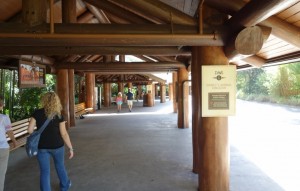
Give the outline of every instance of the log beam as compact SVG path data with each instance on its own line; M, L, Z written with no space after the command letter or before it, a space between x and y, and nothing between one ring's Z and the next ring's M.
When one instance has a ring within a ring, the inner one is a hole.
M298 2L298 0L263 0L265 1L257 0L253 0L249 2L230 18L228 24L231 27L245 26L246 27L253 26L265 20L271 16L289 7Z
M171 56L180 55L191 56L191 51L183 49L179 49L176 47L145 47L124 47L116 46L112 47L102 46L78 46L74 47L58 46L51 46L43 47L36 46L28 48L28 46L6 46L2 48L0 44L0 54L3 55L47 55L50 51L52 55L85 55L89 54L94 55L92 54L103 55L111 55L115 54L120 55L140 55Z
M300 32L299 27L298 27L280 19L274 16L266 20L261 23L264 26L273 28L272 29L272 35L276 36L276 37L281 39L294 46L298 48L300 48Z
M137 7L140 10L145 14L152 15L154 15L160 19L167 23L171 23L182 24L197 26L197 20L190 16L160 1L156 0L147 0L139 1L133 0L129 0L125 3L131 6ZM110 0L112 1L124 5L124 1L122 0Z
M94 0L86 0L84 1L98 8L115 15L121 18L124 18L132 23L142 24L145 23L149 23L147 20L140 17L128 11L124 11L124 9L120 8L121 7L114 5L116 4L111 3L106 0L100 0L102 1Z
M258 52L252 52L251 54L243 55L238 51L236 46L237 42L237 40L238 39L234 38L229 41L229 42L224 48L225 54L227 58L231 61L239 60L253 55L257 53ZM271 33L271 28L267 27L258 27L261 29L262 33L262 37L264 42L267 40ZM251 45L255 46L259 43L257 43L251 40L253 42L249 42L254 44ZM243 44L245 43L243 42L242 42ZM249 48L248 46L247 48Z
M268 27L272 28L272 35L273 35L287 42L288 43L300 48L300 44L299 35L300 37L299 27L298 27L280 19L275 16L272 16L258 24ZM213 0L204 1L212 7L218 8L228 14L233 15L237 12L244 6L246 5L246 1L236 0L227 1ZM296 0L292 0L288 3L297 2L299 2Z
M20 34L0 33L0 43L2 47L9 46L16 46L20 45L33 46L62 46L66 47L75 46L128 46L223 46L224 44L223 40L217 35L208 34L204 35L191 34L185 35L175 35L155 34L157 35L150 34L146 35L128 34L119 35L117 34L90 34L92 35L84 34Z
M153 24L130 24L126 25L122 24L101 24L71 23L56 23L54 26L56 34L197 34L197 27L179 24L172 24L174 25L166 24L159 24L161 25ZM31 27L23 23L0 23L0 33L41 33L39 34L49 33L50 29L49 24L43 24ZM211 31L209 28L204 28L204 32L207 34Z
M66 62L64 63L57 63L56 68L59 69L83 69L87 68L92 69L112 69L116 68L127 69L135 68L148 69L148 68L165 69L171 68L172 69L185 68L185 64L178 62L152 62L148 63L144 62L108 62L104 63L80 62Z
M88 10L98 19L100 23L111 23L107 17L102 10L97 9L96 7L87 3L86 3Z

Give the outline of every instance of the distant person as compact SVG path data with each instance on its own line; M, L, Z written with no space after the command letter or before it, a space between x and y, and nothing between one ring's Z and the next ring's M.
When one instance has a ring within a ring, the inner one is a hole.
M31 134L34 130L35 125L39 129L44 123L48 119L52 120L50 122L42 133L39 141L37 159L39 164L40 170L40 190L45 191L51 191L50 174L50 158L52 158L54 162L55 167L58 177L60 181L60 191L67 191L71 186L71 182L67 174L64 163L65 148L64 143L67 146L69 154L69 159L73 158L74 154L73 149L68 132L67 132L65 124L66 122L61 114L62 106L59 98L57 94L53 92L48 92L42 96L41 101L42 108L35 111L29 123L28 132Z
M17 145L17 143L14 137L13 131L11 129L11 123L10 119L7 115L1 114L0 115L0 191L3 191L4 189L5 176L6 174L9 156L10 151L9 148L9 144L7 143L6 134L9 136L13 143L14 147L18 146ZM0 98L0 110L3 110L4 104L4 100L1 96Z
M136 92L136 101L139 102L139 93L137 89Z
M116 99L117 107L119 113L121 110L122 105L123 101L122 93L120 92L119 92Z
M128 92L126 95L126 98L128 106L130 113L132 111L133 101L133 93L132 93L130 88L129 87Z

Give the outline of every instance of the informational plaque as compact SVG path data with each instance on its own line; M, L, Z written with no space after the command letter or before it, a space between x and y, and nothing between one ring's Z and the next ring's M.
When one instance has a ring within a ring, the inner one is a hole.
M236 66L220 65L210 65L208 66L202 66L202 117L219 117L230 116L235 115L236 109L235 110L236 104Z
M147 90L147 93L152 93L152 85L148 85L146 86Z

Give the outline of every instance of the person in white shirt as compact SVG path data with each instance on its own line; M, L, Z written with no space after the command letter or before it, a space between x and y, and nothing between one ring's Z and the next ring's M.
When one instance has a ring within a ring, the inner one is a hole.
M11 123L10 119L7 115L1 114L0 115L0 191L3 191L4 189L5 175L6 175L7 167L9 156L9 144L7 143L6 134L6 132L16 147L17 143L14 137L13 132L11 129ZM0 97L0 110L2 111L4 106L4 102L2 97Z

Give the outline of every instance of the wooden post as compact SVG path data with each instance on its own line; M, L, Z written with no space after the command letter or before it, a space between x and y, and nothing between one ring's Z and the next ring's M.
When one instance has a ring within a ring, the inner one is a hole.
M76 23L77 18L76 11L76 0L63 0L62 3L62 23ZM68 91L69 89L69 107L70 123L70 127L76 126L75 125L75 101L74 88L75 90L74 83L74 69L68 69L68 78L69 82L68 87L69 85Z
M173 72L172 74L173 84L173 112L176 113L178 112L178 104L177 106L178 100L178 77L177 72Z
M160 103L165 103L166 101L166 84L162 83L160 83Z
M192 71L191 69L192 90L192 134L193 154L193 167L192 171L195 173L199 173L199 137L198 139L199 130L201 123L201 97L202 93L201 88L201 66L197 64L201 61L199 61L199 56L197 53L197 47L193 47L192 50L192 61L191 66L193 69Z
M155 91L156 87L155 89L156 85L154 84L152 84L152 101L153 105L152 106L156 105L155 104Z
M73 69L69 69L68 72L68 78L69 84L68 82L69 96L69 107L70 123L70 127L76 126L75 125L75 95L74 90L75 92L74 87L74 71Z
M104 107L109 107L110 105L110 88L111 84L106 82L103 84L104 90L103 94L104 92Z
M33 0L22 0L22 17L23 23L25 23L29 25L30 26L34 26L39 25L46 22L47 14L47 2L49 1Z
M121 92L124 99L124 83L118 83L118 92ZM125 55L119 55L119 62L125 62ZM121 78L124 78L124 74L123 77Z
M94 110L94 104L93 106L94 102L94 94L95 78L95 74L91 73L87 73L86 76L86 107L88 108L92 108L92 113Z
M169 96L169 101L173 101L173 83L169 83L169 92L168 90Z
M188 112L188 83L186 83L188 79L188 72L185 68L181 68L178 72L178 113L178 128L187 128L189 127Z
M193 149L195 155L194 160L197 160L193 170L194 171L199 173L199 190L204 191L229 191L229 155L228 132L228 122L227 117L201 117L201 69L200 65L228 65L228 60L224 54L223 47L193 47L192 56L192 85L193 115L193 135L193 144L194 148Z
M138 85L138 96L137 94L138 98L139 99L144 99L141 97L142 93L142 85Z
M68 83L69 85L68 78L68 70L66 69L59 69L57 72L57 92L61 102L62 106L62 114L64 118L65 121L67 121L66 126L68 129L70 126L70 122L69 103L69 88Z
M128 84L127 82L128 88L132 89L133 87L133 86L132 82L128 82Z
M125 96L123 95L124 93L124 87L123 83L118 83L118 92L121 92L123 97Z
M158 84L156 84L154 85L155 91L155 97L158 97L159 93L158 92Z

